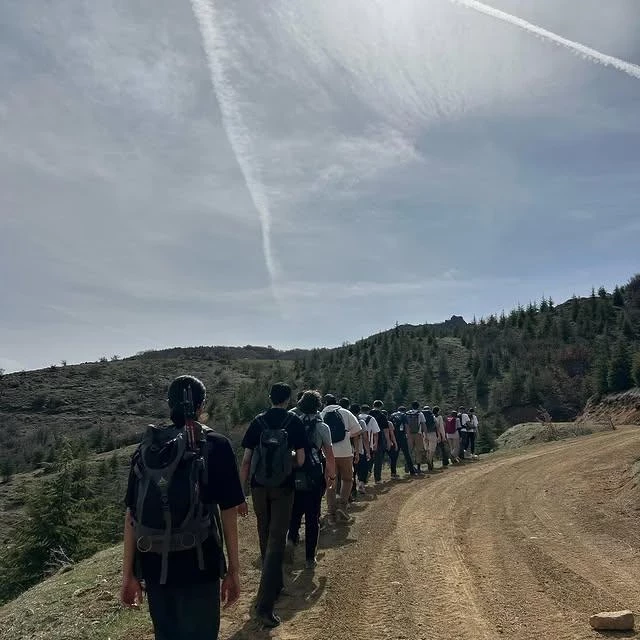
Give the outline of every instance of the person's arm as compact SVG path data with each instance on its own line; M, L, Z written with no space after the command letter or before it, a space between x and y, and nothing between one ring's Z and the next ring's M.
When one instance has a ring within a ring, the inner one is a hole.
M393 424L394 423L389 422L389 434L391 443L393 447L393 448L397 449L398 448L397 441L395 435L395 428Z
M365 428L361 432L361 436L365 453L366 459L369 460L371 459L371 448L369 438L369 434L365 424Z
M336 475L335 456L331 445L323 444L322 448L326 461L325 476L325 480L328 488L333 487L335 480Z
M227 554L228 567L227 572L222 581L220 589L221 602L224 608L231 606L239 599L240 591L239 568L239 552L237 518L237 512L242 505L238 505L238 507L222 510L220 512L225 543Z
M134 563L136 547L134 525L130 510L127 508L125 517L124 528L124 541L123 564L122 574L121 599L122 604L128 607L137 607L142 603L143 597L140 581L136 577L134 573Z
M305 453L304 448L300 448L295 450L295 464L297 467L301 467L304 465L305 459Z

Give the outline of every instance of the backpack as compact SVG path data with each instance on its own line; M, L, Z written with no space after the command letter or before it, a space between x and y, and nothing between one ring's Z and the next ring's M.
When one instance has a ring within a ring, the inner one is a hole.
M160 584L166 584L167 578L169 553L196 549L199 570L205 571L202 543L213 535L220 551L221 569L225 571L221 524L218 505L214 503L204 504L202 488L208 483L208 457L209 447L206 436L213 431L201 424L201 436L197 451L188 447L185 429L177 426L160 427L149 425L132 460L132 468L135 479L135 505L132 512L137 549L141 553L156 553L161 555L161 567Z
M456 417L452 416L448 416L446 419L445 428L445 432L448 434L455 434L456 432Z
M294 471L295 491L308 491L318 489L322 484L324 477L324 457L321 450L314 443L313 437L318 424L323 421L317 416L303 416L302 420L305 430L307 443L305 447L305 461L303 467Z
M419 433L420 424L419 417L419 412L416 410L410 410L406 413L407 423L408 429L411 434L415 434Z
M331 431L332 444L335 444L344 441L346 434L346 429L340 410L336 408L325 413L323 419Z
M407 423L406 414L401 412L396 412L391 415L391 420L394 424L394 428L399 431L404 431L404 427Z
M424 411L423 414L425 418L426 423L425 427L427 432L431 433L436 432L436 420L435 416L432 411Z
M292 414L287 414L280 427L272 428L267 422L263 413L256 417L256 421L262 428L258 445L254 450L251 461L251 478L261 486L269 488L277 488L282 486L292 474L293 468L291 449L288 440L287 426L293 418Z

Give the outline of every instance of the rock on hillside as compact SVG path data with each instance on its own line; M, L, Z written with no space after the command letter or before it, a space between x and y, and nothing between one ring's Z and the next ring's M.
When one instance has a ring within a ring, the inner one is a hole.
M599 423L612 421L614 425L631 424L640 425L640 388L636 387L625 392L607 395L596 402L592 399L587 404L584 411L576 421L580 423Z

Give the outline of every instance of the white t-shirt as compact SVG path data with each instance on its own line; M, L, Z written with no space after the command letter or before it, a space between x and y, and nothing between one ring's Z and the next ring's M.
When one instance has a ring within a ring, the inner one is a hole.
M467 431L467 425L469 424L470 420L470 419L467 413L463 413L461 419L461 431Z
M374 443L374 434L379 433L381 430L379 425L376 419L368 414L360 414L359 418L361 422L365 424L365 429L368 435L370 448L372 448ZM369 419L367 424L367 418ZM363 451L359 452L363 454Z
M439 415L437 416L436 417L436 431L440 438L444 440L446 436L444 426L444 421L443 416Z
M338 410L342 418L347 432L345 438L341 441L332 443L333 452L336 458L348 458L353 456L353 450L351 441L351 437L360 434L362 430L358 419L348 410L343 408L336 404L325 407L321 413L323 418L328 411Z
M468 431L472 431L474 432L478 431L478 419L476 415L475 414L470 417L470 423L468 426Z

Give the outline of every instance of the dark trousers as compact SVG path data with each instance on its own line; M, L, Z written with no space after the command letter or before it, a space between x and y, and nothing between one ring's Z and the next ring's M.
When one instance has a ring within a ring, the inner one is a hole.
M460 457L463 458L464 454L464 453L468 448L468 432L464 431L459 431L460 441Z
M414 465L411 456L406 431L402 431L398 430L395 435L396 435L396 440L398 444L398 448L403 454L405 462L405 471L413 475L415 471Z
M271 613L277 598L284 585L283 572L283 563L287 532L290 524L294 495L294 488L272 488L252 487L253 507L256 515L262 563L262 574L256 602L258 611L262 613Z
M214 580L209 582L177 585L146 584L148 603L156 640L217 640L220 622L220 580Z
M288 538L296 545L299 541L299 533L303 515L305 520L305 544L306 560L315 560L315 556L319 537L320 525L321 502L325 491L325 485L323 481L322 486L310 491L296 491L292 511L288 534Z
M375 452L373 461L374 463L373 467L374 475L374 480L379 483L381 480L382 469L384 461L385 455L387 452L384 447L379 447Z
M366 484L367 483L370 470L370 462L366 458L366 454L361 454L358 463L355 468L356 470L358 480Z
M472 452L470 453L475 454L476 434L475 430L474 432L468 432L467 435L467 448Z
M397 475L397 463L399 456L399 451L398 447L393 447L389 452L389 459L390 463L391 475L393 476ZM397 440L398 444L399 446L399 442Z

